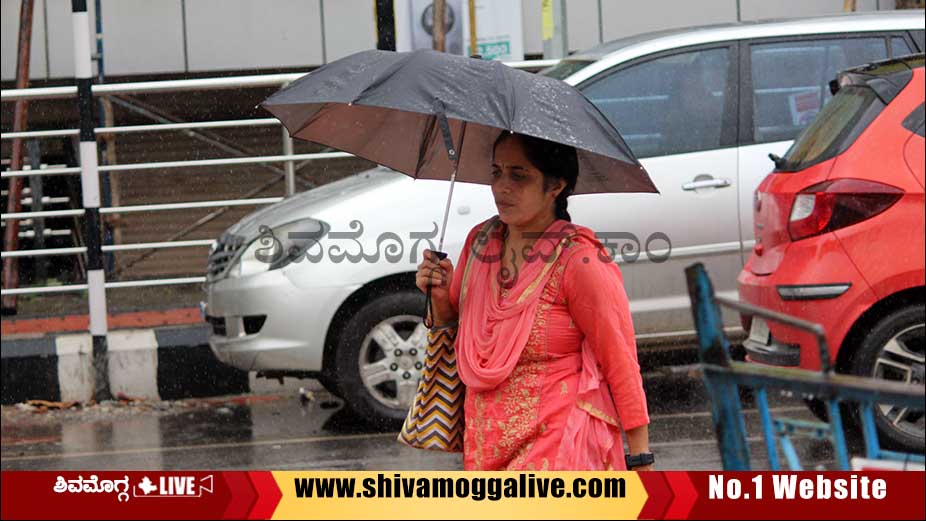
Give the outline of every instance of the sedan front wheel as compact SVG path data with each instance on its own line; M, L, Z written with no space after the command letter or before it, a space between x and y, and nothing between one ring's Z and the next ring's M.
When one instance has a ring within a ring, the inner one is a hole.
M424 362L427 333L421 315L424 308L424 296L415 291L400 291L375 298L367 303L344 324L336 354L335 365L338 389L349 407L367 421L386 424L391 427L400 426L413 403Z

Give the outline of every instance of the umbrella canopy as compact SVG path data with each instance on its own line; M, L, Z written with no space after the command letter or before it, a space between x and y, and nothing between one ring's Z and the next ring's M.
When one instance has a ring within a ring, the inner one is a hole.
M424 50L405 53L368 50L334 61L303 77L265 100L261 106L280 119L292 137L319 143L365 158L416 178L448 180L454 170L456 181L489 184L493 145L501 132L509 131L570 145L578 150L579 176L574 194L620 192L659 192L612 124L578 90L562 81L513 69L501 63Z

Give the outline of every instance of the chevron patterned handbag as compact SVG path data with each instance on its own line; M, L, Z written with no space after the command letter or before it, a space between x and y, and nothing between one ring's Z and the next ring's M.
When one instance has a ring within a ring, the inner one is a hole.
M429 329L424 369L417 390L415 400L403 425L398 438L400 442L415 448L438 450L449 452L462 452L465 425L464 416L464 386L458 375L454 345L457 333L457 328ZM472 253L464 266L463 285L466 285L471 265L476 255ZM483 235L490 232L498 220L497 216L485 223L479 233Z
M453 345L457 333L455 329L429 330L425 362L415 399L398 437L398 441L415 448L438 450L449 452L461 452L463 448L464 418L464 387L457 373L455 351Z

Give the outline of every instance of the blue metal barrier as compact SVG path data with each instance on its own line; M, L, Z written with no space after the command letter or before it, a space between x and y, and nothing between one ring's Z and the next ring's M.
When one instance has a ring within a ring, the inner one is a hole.
M771 470L780 470L779 446L790 470L803 469L791 438L801 436L830 440L833 446L838 470L850 470L849 455L840 408L840 402L858 403L866 454L869 459L924 463L924 455L893 452L882 449L879 443L872 408L877 404L890 404L923 411L926 394L922 386L834 373L824 330L820 325L737 301L717 297L707 273L700 262L686 268L688 287L699 344L698 349L705 384L712 401L712 417L723 464L725 470L751 470L749 446L740 401L739 387L754 388L756 405L758 410ZM821 356L821 372L792 368L776 367L732 361L729 354L730 344L724 333L720 305L747 315L755 316L812 333L816 339ZM769 388L809 395L822 399L827 405L829 422L773 418L769 406L767 392Z

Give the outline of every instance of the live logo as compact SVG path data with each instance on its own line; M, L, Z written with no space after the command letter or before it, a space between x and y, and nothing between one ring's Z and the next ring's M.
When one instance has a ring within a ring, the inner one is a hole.
M159 491L160 495L196 495L195 486L195 478L187 476L160 476Z
M195 477L189 476L161 476L157 486L146 476L137 487L144 493L144 496L152 497L169 496L197 496L195 485ZM156 494L151 494L156 491Z

